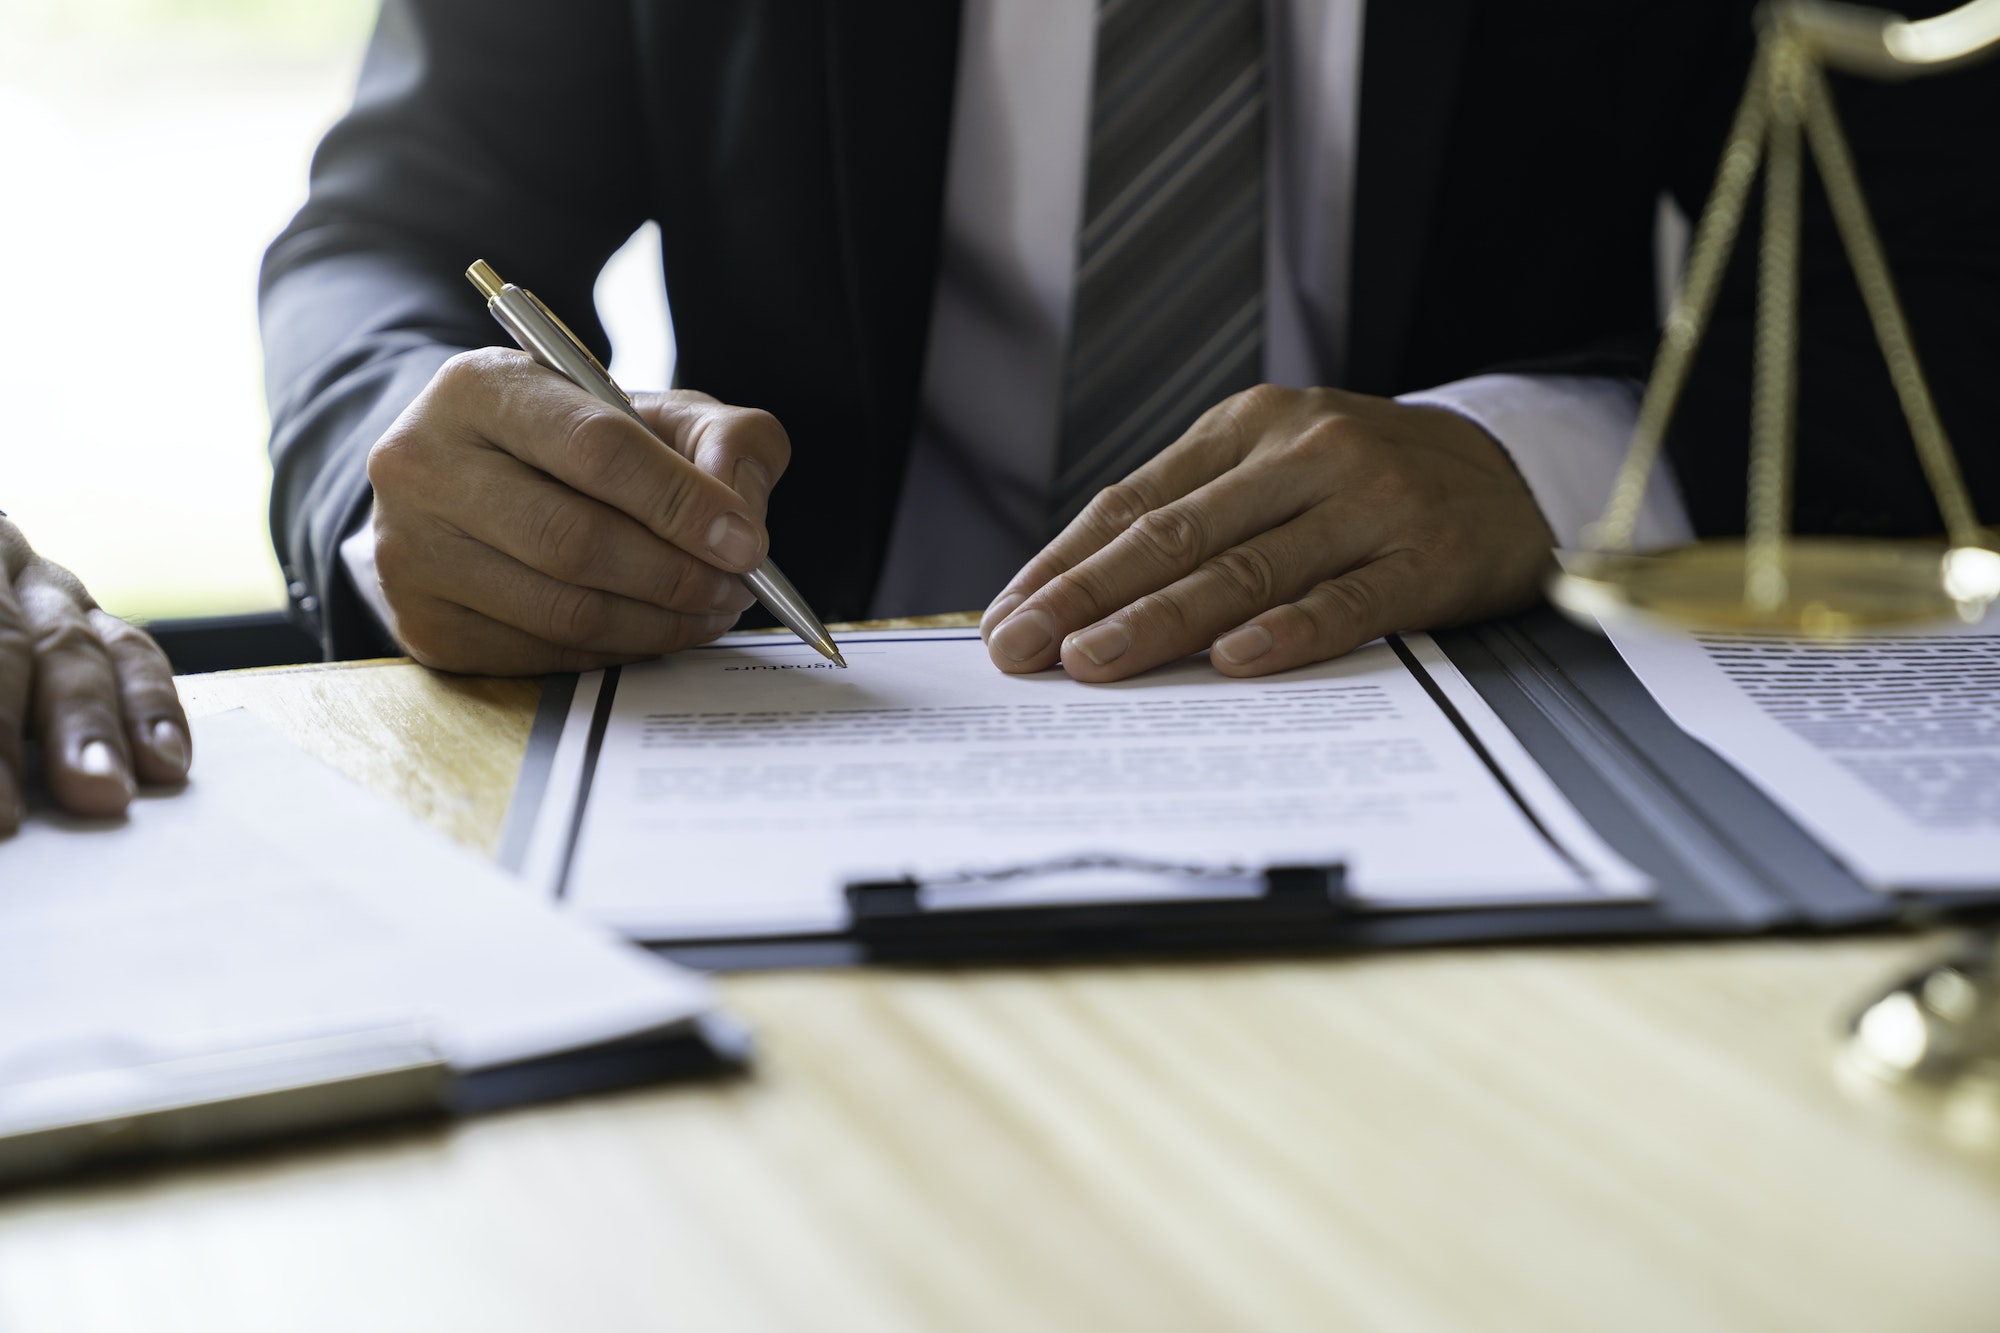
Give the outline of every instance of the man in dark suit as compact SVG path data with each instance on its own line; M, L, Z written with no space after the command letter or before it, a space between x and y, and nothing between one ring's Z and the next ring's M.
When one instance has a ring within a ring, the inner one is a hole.
M1545 0L1126 0L1052 8L1011 0L533 5L526 0L387 0L354 109L320 148L309 202L267 255L262 294L274 428L274 529L298 609L334 656L380 650L387 633L421 660L450 669L523 672L586 667L674 650L720 633L750 601L733 578L770 549L825 617L946 609L980 598L996 666L1112 680L1207 646L1218 670L1254 676L1334 655L1382 633L1498 614L1533 600L1552 545L1577 534L1560 492L1601 492L1653 340L1656 199L1699 210L1753 45L1749 3L1671 0L1610 6ZM1861 167L1976 502L2000 501L2000 459L1980 431L1999 417L2000 184L1970 151L2000 125L1996 80L1980 71L1898 88L1841 86ZM1931 532L1940 527L1822 207L1808 212L1798 525L1804 531ZM539 293L596 345L591 286L606 257L647 218L658 220L684 385L642 405L672 451L515 352L472 352L497 338L462 270L476 256ZM1657 516L1655 540L1739 526L1752 272L1737 263L1669 446L1687 509Z

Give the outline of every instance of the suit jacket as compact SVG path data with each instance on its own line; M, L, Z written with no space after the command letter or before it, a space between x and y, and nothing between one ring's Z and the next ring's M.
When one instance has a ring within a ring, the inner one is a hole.
M959 22L950 0L386 0L353 106L316 153L308 202L266 255L260 294L273 429L273 532L300 617L334 657L381 651L384 641L339 569L336 546L367 506L367 449L453 351L503 341L461 272L477 256L541 295L603 354L591 289L604 260L647 218L658 220L683 385L774 412L792 436L794 459L770 506L776 558L827 619L863 615L879 572L912 434L938 256ZM1748 0L1373 0L1365 18L1347 388L1386 395L1505 368L1643 375L1655 338L1654 225L1662 192L1699 213L1754 45ZM1986 516L1999 512L2000 182L1984 149L2000 126L2000 81L1991 67L1896 87L1839 82L1837 95L1944 415ZM1809 183L1797 524L1802 531L1933 532L1941 529L1824 207ZM1699 531L1741 531L1754 245L1742 244L1669 446Z

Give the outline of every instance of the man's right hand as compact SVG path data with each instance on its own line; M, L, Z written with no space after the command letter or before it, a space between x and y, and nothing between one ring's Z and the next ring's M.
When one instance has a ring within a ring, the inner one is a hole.
M757 567L769 548L762 522L770 490L789 462L789 440L773 416L688 392L636 396L637 408L660 438L655 439L628 418L518 351L489 349L454 356L373 448L367 466L374 493L377 573L401 644L418 662L445 670L493 675L585 670L674 652L720 635L755 599L738 575Z

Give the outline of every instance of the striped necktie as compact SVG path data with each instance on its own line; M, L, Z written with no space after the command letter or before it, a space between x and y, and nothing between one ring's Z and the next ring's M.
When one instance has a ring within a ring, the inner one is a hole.
M1261 0L1100 0L1083 223L1079 237L1074 310L1065 365L1060 440L1051 498L1053 526L1060 529L1104 486L1115 482L1177 438L1201 413L1229 394L1257 383L1262 373L1265 71Z

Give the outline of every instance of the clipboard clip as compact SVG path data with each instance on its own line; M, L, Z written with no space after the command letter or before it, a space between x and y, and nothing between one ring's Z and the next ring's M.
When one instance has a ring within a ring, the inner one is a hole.
M1336 935L1349 910L1345 863L1273 866L1255 872L1238 866L1204 866L1094 853L1053 861L937 875L850 883L845 888L851 935L872 958L990 956L1170 949L1215 949L1288 943L1322 943ZM952 890L1004 885L1081 872L1128 872L1190 882L1190 892L1165 896L961 906L944 901Z

